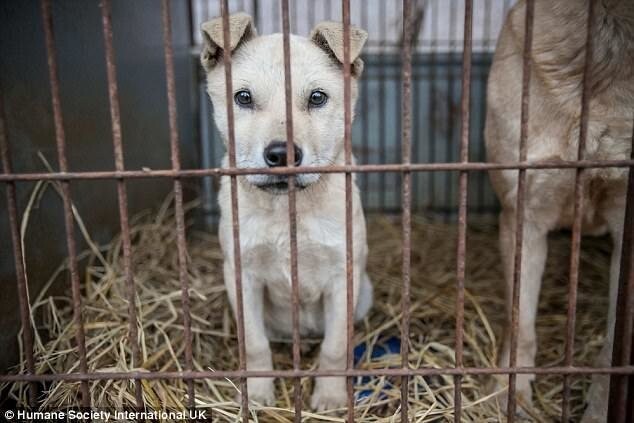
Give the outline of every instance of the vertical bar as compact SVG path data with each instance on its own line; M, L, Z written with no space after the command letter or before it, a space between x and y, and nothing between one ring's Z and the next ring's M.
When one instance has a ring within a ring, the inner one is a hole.
M69 267L72 290L73 304L73 318L76 329L76 341L80 360L79 365L80 373L87 374L87 364L84 329L82 316L81 291L77 259L76 244L74 236L74 225L69 180L62 180L61 185L66 239L69 261ZM41 4L45 36L48 68L51 92L59 170L63 173L68 172L68 167L66 154L65 135L59 89L59 82L56 53L53 29L53 23L50 0L42 0ZM82 407L90 407L90 402L89 386L87 381L81 381Z
M509 367L514 368L517 363L517 336L519 328L519 302L520 296L523 238L523 233L525 212L524 208L526 193L526 170L521 168L518 172L518 189L516 208L516 225L515 232L516 236L514 256L511 319L510 348ZM525 32L523 52L522 88L521 103L521 120L519 150L519 162L525 162L527 158L527 145L529 118L531 63L534 18L534 0L527 0L525 8ZM507 411L508 421L512 423L515 419L516 402L515 393L516 374L509 374L509 381Z
M128 205L126 185L124 178L118 178L117 183L117 189L123 256L123 264L127 293L129 321L129 340L132 352L132 368L140 367L142 361L138 340L137 319L137 311L135 297L135 285L132 273L130 230L128 216ZM111 19L111 0L102 0L100 4L104 37L108 86L115 164L116 171L125 171L122 143L118 87L117 83L115 58L113 44L113 35ZM135 380L135 397L138 408L143 407L142 385L140 380Z
M617 298L616 315L613 341L612 366L625 366L634 364L634 352L632 346L634 334L634 242L633 238L634 228L634 169L630 167L623 234L619 284ZM631 422L634 418L634 375L612 375L610 381L608 421L618 423ZM634 132L632 142L631 158L634 159ZM626 409L629 402L630 410Z
M402 230L403 234L402 245L402 298L401 302L402 312L401 337L401 365L404 370L409 370L409 344L410 310L411 258L411 171L402 173ZM412 58L412 45L413 17L411 0L403 0L403 32L402 71L402 118L401 122L402 136L402 146L401 151L403 164L411 164L411 127L412 123L411 108ZM409 378L407 374L401 377L401 422L409 422L408 402L409 394Z
M236 293L236 308L239 355L239 370L243 371L247 370L246 361L243 295L242 286L242 273L240 239L240 229L237 176L232 174L230 178L233 240ZM225 68L225 80L228 129L228 145L229 167L236 168L235 135L234 107L232 101L233 95L231 50L223 47L223 60ZM221 0L221 12L223 24L223 46L230 46L231 42L228 0ZM243 377L240 381L242 408L242 417L243 423L249 422L247 379Z
M27 375L35 375L35 369L33 347L33 332L30 320L30 310L25 267L19 229L20 225L17 205L16 182L6 182L7 207L14 260L14 264L16 275L18 299L22 329L22 336L26 361ZM11 156L9 147L8 134L5 124L5 113L2 92L0 87L0 156L4 174L12 174ZM37 393L38 385L32 381L29 385L29 404L32 408L37 406Z
M290 245L290 262L292 298L292 342L293 370L300 370L301 355L300 350L299 315L299 293L298 270L296 192L295 183L296 175L288 175L288 193ZM295 153L293 131L293 103L291 67L290 33L289 10L289 0L282 0L283 47L284 59L286 125L287 146L287 164L290 168L295 166ZM296 423L301 423L302 398L301 393L301 378L297 377L294 381L294 406L295 410L294 419Z
M180 178L175 178L173 184L174 194L179 274L179 280L181 287L181 297L183 312L183 316L185 351L185 369L190 372L193 368L190 305L188 288L187 261L182 184ZM162 0L162 19L167 93L171 156L172 170L181 170L180 162L179 137L177 117L177 111L172 40L171 15L171 0ZM195 407L195 399L194 384L192 379L187 379L188 405L191 409Z
M430 93L428 107L430 115L428 146L429 160L432 163L436 161L436 126L437 114L436 99L437 95L436 86L436 61L438 32L439 10L439 5L438 1L434 1L434 7L430 9L431 17L430 68ZM433 207L436 200L435 191L435 180L436 172L429 172L429 201L428 206Z
M455 368L463 368L464 310L464 303L466 248L468 177L468 171L461 171L459 175L459 205L458 228L457 259L456 330L455 343ZM461 130L460 161L466 164L469 160L470 110L471 90L472 54L473 0L465 0L465 10L462 81L461 116ZM462 401L461 388L462 376L456 375L454 381L454 421L458 423L461 421L461 405Z
M569 366L573 365L574 341L578 284L579 276L581 236L583 213L583 187L585 179L585 172L579 168L575 170L574 207L570 263L570 275L568 291L565 352L564 365ZM578 143L577 160L583 160L585 156L585 148L588 134L589 102L591 94L591 86L590 69L593 58L592 35L592 22L594 14L594 1L588 1L587 31L585 45L585 60L582 81L582 89L579 138ZM562 421L566 423L569 419L570 397L570 375L564 375L563 382Z
M351 172L345 172L345 185L346 261L347 323L347 369L352 369L354 365L353 341L354 331L353 310L354 306L353 287L353 242L352 205L352 176ZM352 162L351 127L352 116L351 97L350 19L350 0L342 0L343 38L343 53L344 59L343 63L344 77L344 142L345 164L349 166ZM354 402L353 377L347 377L347 409L348 423L354 422Z

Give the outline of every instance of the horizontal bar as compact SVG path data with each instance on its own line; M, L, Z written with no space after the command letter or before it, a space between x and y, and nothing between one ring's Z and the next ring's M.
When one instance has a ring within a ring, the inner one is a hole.
M134 179L155 178L196 178L214 176L250 175L258 174L291 175L313 173L341 173L424 172L455 171L478 171L524 169L569 169L592 168L619 168L634 167L634 159L622 160L594 160L572 161L536 161L497 163L479 162L457 163L448 162L444 163L386 164L311 166L264 168L220 168L173 170L169 169L151 170L104 171L84 172L19 173L7 174L0 174L0 182L23 181L72 180Z
M262 371L254 370L206 371L140 372L114 372L54 374L28 375L0 375L0 382L36 382L58 381L111 380L154 380L177 379L187 380L196 379L211 379L264 377L287 378L310 377L330 377L343 376L350 377L409 376L470 375L494 375L503 374L576 375L609 374L634 375L634 365L615 367L567 367L563 366L542 368L538 367L505 367L487 368L465 367L402 369L404 368L371 369L307 370L280 370Z

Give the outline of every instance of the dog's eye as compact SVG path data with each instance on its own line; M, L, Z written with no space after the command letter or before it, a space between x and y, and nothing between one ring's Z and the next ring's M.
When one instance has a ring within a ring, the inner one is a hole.
M234 95L234 99L236 103L240 106L245 107L251 107L252 105L252 97L250 91L246 90L240 90Z
M327 102L328 96L323 91L319 90L315 90L311 92L309 99L309 107L321 107Z

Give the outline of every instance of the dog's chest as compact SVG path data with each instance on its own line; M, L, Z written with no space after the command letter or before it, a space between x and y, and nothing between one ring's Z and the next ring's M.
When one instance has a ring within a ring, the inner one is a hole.
M241 235L241 243L244 267L257 282L265 285L270 299L274 304L287 304L291 299L291 251L289 222L287 216L261 215L255 214L240 220L244 230ZM309 215L298 216L297 227L297 252L298 278L300 286L300 303L309 304L318 302L323 292L336 282L337 276L341 274L345 261L345 230L339 222L328 217Z

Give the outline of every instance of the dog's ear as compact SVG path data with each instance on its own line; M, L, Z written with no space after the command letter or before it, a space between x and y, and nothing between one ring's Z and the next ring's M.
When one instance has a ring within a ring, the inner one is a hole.
M342 23L328 21L319 23L311 32L310 39L331 56L340 63L344 63L344 32ZM351 71L353 76L358 77L361 75L364 65L359 56L368 36L367 32L354 26L350 26L350 61L352 65Z
M210 21L203 23L201 27L201 31L203 40L203 46L201 54L201 63L206 72L209 72L222 58L224 43L223 21L222 17L218 17ZM256 37L257 33L250 16L244 13L237 13L229 16L230 44L229 48L232 53L240 44Z

